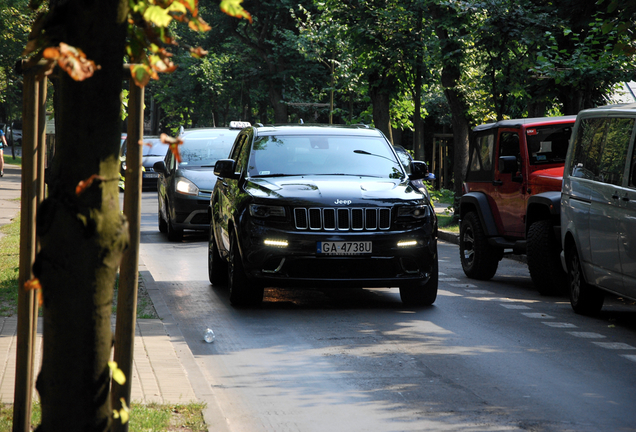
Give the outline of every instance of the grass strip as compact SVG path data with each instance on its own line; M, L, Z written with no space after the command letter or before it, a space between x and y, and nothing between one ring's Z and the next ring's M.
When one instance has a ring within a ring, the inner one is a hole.
M135 403L131 404L129 431L134 432L166 431L193 432L208 432L203 415L205 403L193 402L186 404L158 404L154 403L146 405ZM10 432L12 428L13 404L1 404L0 409L0 432ZM32 425L38 425L41 420L41 408L39 402L34 402L31 420Z

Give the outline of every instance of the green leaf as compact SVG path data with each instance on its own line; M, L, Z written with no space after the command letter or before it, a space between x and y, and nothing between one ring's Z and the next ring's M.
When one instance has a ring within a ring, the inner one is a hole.
M126 380L125 374L118 367L117 363L114 361L110 361L109 360L108 365L111 370L112 374L112 378L117 384L121 385L125 384Z
M163 8L159 6L151 5L144 12L143 16L145 20L154 24L160 27L167 27L172 20L172 16L170 15L168 10Z

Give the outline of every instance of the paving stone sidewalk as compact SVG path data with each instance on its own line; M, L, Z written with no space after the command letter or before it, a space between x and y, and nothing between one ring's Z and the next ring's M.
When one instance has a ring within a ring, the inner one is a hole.
M159 319L142 319L137 321L135 336L134 356L131 397L132 402L149 403L153 402L164 403L185 403L197 400L187 372L180 359L189 354L178 351L184 350L181 343L178 349L173 342L165 324ZM14 396L17 330L17 316L0 318L0 402L12 404ZM10 223L20 211L21 179L21 167L14 165L5 164L4 177L0 178L0 226ZM36 351L36 365L41 365L41 323L39 323ZM140 269L145 266L141 262ZM38 397L35 390L34 397Z

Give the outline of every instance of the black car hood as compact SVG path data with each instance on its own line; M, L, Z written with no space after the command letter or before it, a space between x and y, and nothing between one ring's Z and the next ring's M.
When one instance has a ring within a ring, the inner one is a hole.
M399 202L424 199L425 195L409 183L407 179L394 179L350 176L291 176L289 177L259 178L249 179L245 186L245 191L256 198L272 198L292 201L294 205L308 205L312 204L329 205L369 205L372 200L375 205L389 204Z
M180 165L176 176L184 177L191 181L202 191L210 193L213 189L217 178L214 174L213 167L206 168L198 167L190 167L186 168Z

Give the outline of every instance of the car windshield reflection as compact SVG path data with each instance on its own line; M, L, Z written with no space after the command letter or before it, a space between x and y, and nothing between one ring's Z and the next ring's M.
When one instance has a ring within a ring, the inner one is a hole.
M180 151L181 159L180 166L193 167L213 167L217 160L227 158L235 138L237 134L231 134L215 136L208 135L206 136L196 135L184 137L184 142L180 147Z
M250 158L248 170L250 177L268 177L298 175L330 175L363 176L398 179L402 179L405 175L399 162L383 140L378 138L343 136L283 136L264 136L259 138L254 142Z

